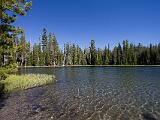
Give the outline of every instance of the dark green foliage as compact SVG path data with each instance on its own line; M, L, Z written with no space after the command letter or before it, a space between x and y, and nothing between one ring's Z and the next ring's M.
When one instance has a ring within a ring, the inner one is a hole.
M96 53L97 55L96 51L95 42L94 40L91 40L90 47L90 55L91 59L90 57L91 61L91 65L96 65L96 61L97 63L96 58Z
M78 49L77 51L76 47L74 43L71 47L71 51L72 61L72 65L76 65L78 62L77 58L78 56L77 57Z
M17 64L13 63L15 64L11 64L7 66L3 67L0 68L0 80L3 80L7 78L9 74L16 73L17 71Z
M23 66L27 65L26 64L26 60L27 48L26 41L24 33L23 33L20 39L19 52L20 65Z
M103 50L102 57L102 64L104 65L108 65L109 63L109 51L107 47L105 45L105 49Z
M21 65L26 66L24 65L33 66L49 66L80 65L160 65L160 44L156 45L144 46L140 44L137 45L131 44L126 39L121 45L120 43L111 50L110 51L109 45L103 49L100 48L96 49L95 41L93 40L92 39L89 48L81 49L78 45L74 44L66 43L64 46L64 50L60 49L56 38L54 34L45 32L46 33L41 36L47 36L41 38L39 43L32 46L31 43L27 43L25 39L25 35L23 33L19 40L16 36L14 40L14 46L19 50L15 52L14 53L14 61L16 61L16 59L20 66ZM48 40L44 42L43 41L43 40ZM43 44L45 43L46 45Z
M48 37L47 36L47 31L44 27L42 35L42 51L44 54L47 50Z
M140 45L142 44L137 45L137 46L131 43L131 44L127 41L129 40L124 40L122 44L118 43L118 46L115 46L112 51L110 50L109 45L103 49L100 48L96 49L94 40L91 40L90 47L83 50L77 45L73 44L66 43L64 46L64 50L60 50L58 43L54 34L50 33L49 32L49 36L44 37L48 39L45 44L46 44L45 51L42 49L44 46L39 43L38 46L36 43L33 47L33 49L30 48L29 53L26 54L30 56L28 56L27 65L29 65L38 66L36 65L42 66L46 65L47 66L77 65L159 65L160 63L160 44L156 45L151 45L148 47ZM45 32L45 35L47 35L47 32Z
M18 0L1 0L0 5L0 17L1 21L0 28L0 66L6 66L13 63L14 62L16 62L15 57L16 48L15 45L15 41L14 41L17 35L23 32L23 30L19 28L17 28L11 23L15 22L17 14L22 16L26 14L26 13L30 8L32 4L32 2L31 1L27 2L26 0L16 1Z
M18 55L17 53L19 48L18 47L18 39L17 35L21 35L21 33L25 33L24 32L21 28L17 27L17 29L13 24L11 24L15 22L18 15L23 16L26 14L26 13L30 8L32 4L33 3L29 0L1 0L0 3L0 22L1 20L0 29L0 79L4 79L9 75L7 74L14 73L16 70L17 66L16 64L18 60ZM19 47L21 46L20 51L19 50L21 61L21 65L25 65L25 55L26 49L22 47L26 46L25 43L25 38L24 34L22 34L21 42L22 42L20 46Z

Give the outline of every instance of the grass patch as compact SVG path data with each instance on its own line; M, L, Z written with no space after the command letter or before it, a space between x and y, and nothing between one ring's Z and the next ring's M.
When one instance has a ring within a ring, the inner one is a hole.
M4 84L4 91L7 93L13 92L18 90L22 90L35 87L45 85L50 83L54 81L55 80L55 76L51 75L43 74L27 74L25 75L11 75L4 80L0 81L0 84Z

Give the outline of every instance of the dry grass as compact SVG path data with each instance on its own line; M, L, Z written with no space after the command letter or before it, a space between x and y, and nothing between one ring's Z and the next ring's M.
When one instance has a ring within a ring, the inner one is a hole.
M45 85L51 83L55 80L55 76L51 75L43 74L28 74L26 75L11 75L4 80L0 81L1 84L4 84L4 91L8 93L19 90L22 90L34 87Z

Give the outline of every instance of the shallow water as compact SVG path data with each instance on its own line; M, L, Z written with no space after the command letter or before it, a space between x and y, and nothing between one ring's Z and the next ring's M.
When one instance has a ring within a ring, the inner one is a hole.
M20 69L20 74L29 73L36 73L53 74L57 77L57 82L53 84L42 87L17 92L12 94L6 99L0 102L4 104L0 111L0 118L7 120L51 120L115 120L160 120L160 67L68 67L66 68L24 68Z

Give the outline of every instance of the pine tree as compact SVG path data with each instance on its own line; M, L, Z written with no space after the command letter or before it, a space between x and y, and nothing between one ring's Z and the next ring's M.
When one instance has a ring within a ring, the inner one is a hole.
M35 66L39 66L39 45L35 44L34 43L33 50L32 56L33 54L32 59L32 65Z
M77 44L76 48L77 50L76 55L76 59L78 60L76 60L78 65L81 65L85 63L85 61L83 61L83 51Z
M48 40L47 31L44 27L42 34L42 45L41 43L42 47L43 56L44 58L43 57L44 61L44 65L47 65L45 66L49 65L49 54L47 52L49 51L47 50L48 44Z
M103 58L102 55L103 57L103 53L102 49L98 48L97 53L97 61L96 59L97 63L95 64L100 65L104 64L103 63L103 59L102 61Z
M96 52L95 41L93 40L91 40L90 47L90 53L91 61L91 65L96 65Z
M59 49L58 53L58 57L57 61L58 61L57 65L60 66L64 65L63 64L64 56L63 51Z
M128 40L124 40L126 41L123 41L123 48L122 61L123 64L126 65L128 64L128 51L129 47Z
M14 44L13 42L13 52L12 50L13 58L13 63L17 63L18 54L19 44L18 36L16 35L14 35L13 40Z
M58 55L60 50L59 49L58 43L55 35L53 35L53 62L54 66L58 64Z
M0 9L1 16L0 17L1 21L0 30L0 50L1 60L0 60L2 63L0 65L3 66L7 66L7 65L15 63L13 55L14 47L14 37L19 34L22 33L22 29L18 28L17 28L13 25L12 25L16 20L17 15L21 15L22 16L26 14L26 13L30 8L32 4L32 2L31 1L27 2L26 0L21 1L13 0L1 0Z
M65 53L64 57L65 55L64 61L65 59L65 65L71 65L71 55L70 51L71 53L70 48L70 44L68 43L64 45L64 55Z
M48 38L47 37L47 31L44 27L43 29L42 36L42 52L45 53L47 49Z
M84 50L84 56L86 63L86 65L91 65L91 59L89 50L86 48Z
M77 51L75 44L74 43L71 47L71 52L72 64L73 65L77 64L77 54L79 54Z
M26 64L26 55L27 51L26 44L25 34L23 33L20 40L19 52L20 54L20 64L21 66L25 66Z
M117 49L117 61L116 59L117 63L115 64L120 65L122 64L122 49L120 44L119 42Z
M112 58L111 52L110 49L110 45L108 43L108 52L107 50L108 58L108 64L111 64Z
M104 48L102 59L103 63L101 64L105 65L108 65L109 63L109 53L107 47L105 45L105 50Z
M45 58L43 57L45 57L42 51L42 47L41 38L39 38L38 50L39 54L39 64L40 66L44 66L45 64Z
M115 46L112 53L112 64L115 65L117 64L117 47Z
M160 42L157 47L157 53L158 55L156 64L159 65L160 65Z
M26 45L26 64L27 66L31 66L32 61L31 54L31 43L29 41Z

